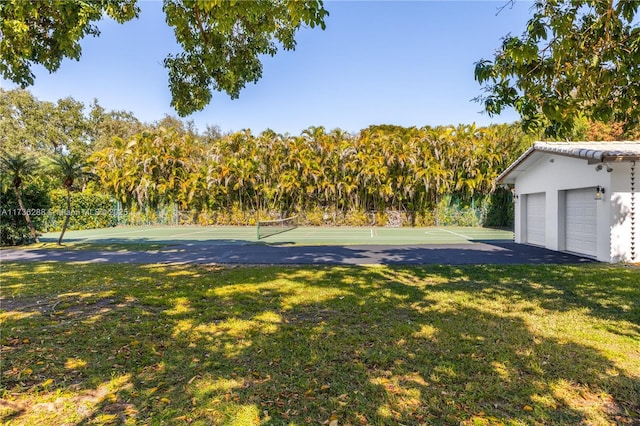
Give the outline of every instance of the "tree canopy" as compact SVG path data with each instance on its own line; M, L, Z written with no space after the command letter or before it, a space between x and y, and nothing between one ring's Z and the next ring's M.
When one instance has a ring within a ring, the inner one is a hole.
M94 22L100 20L104 14L122 23L137 17L140 12L135 0L70 1L42 0L35 2L19 0L8 0L0 2L0 70L2 77L12 81L24 88L34 83L34 75L31 69L32 64L40 64L51 72L58 70L64 58L79 60L81 56L80 40L88 35L97 36L101 33Z
M166 57L164 64L168 71L169 85L172 95L171 104L182 117L202 109L211 102L213 90L225 91L233 98L237 98L241 89L249 82L257 82L263 73L260 55L276 55L279 43L287 51L295 48L295 34L302 25L325 27L324 18L328 15L321 0L194 1L188 0L163 0L167 23L174 29L176 39L184 51ZM79 60L81 56L80 40L88 35L98 36L100 32L96 24L105 14L121 23L131 20L140 14L136 0L109 0L77 2L7 0L0 3L0 75L24 88L34 83L33 64L40 64L51 72L56 71L64 58Z
M509 107L514 107L521 116L524 129L544 128L549 136L563 137L570 132L578 119L584 116L591 121L622 123L627 131L640 126L640 24L635 18L640 4L638 0L536 0L533 8L535 12L522 36L507 35L492 60L481 60L476 64L475 77L486 93L476 99L482 102L487 113L494 116Z
M328 13L323 7L321 1L269 0L228 2L224 1L214 2L174 0L165 0L164 7L168 24L174 28L176 39L185 51L176 55L170 55L163 61L169 73L169 84L172 95L172 105L181 117L202 109L211 101L212 89L224 91L234 98L238 98L240 90L249 82L257 82L262 74L262 65L258 55L275 55L277 51L276 41L281 43L284 49L290 50L295 48L295 34L302 24L325 27L324 18Z
M637 18L639 0L536 0L532 7L533 15L521 36L507 35L492 59L482 59L476 63L475 78L481 84L484 94L478 97L488 115L495 115L512 106L521 116L525 130L544 128L549 136L568 137L580 119L610 123L621 123L626 131L640 127L640 22ZM264 0L246 1L164 0L163 11L182 51L165 57L172 105L181 117L202 109L211 102L213 91L224 91L232 98L236 98L248 82L258 82L262 74L261 55L276 55L278 48L295 49L295 33L303 26L325 28L325 19L328 14L321 0ZM141 13L136 0L108 0L76 2L6 0L0 3L0 75L24 88L34 83L33 64L40 64L51 72L56 71L64 58L81 59L80 41L86 36L99 36L97 23L106 15L122 23L137 17Z
M84 104L70 97L58 100L56 103L38 100L29 91L20 89L4 90L0 88L0 150L13 153L18 152L30 152L48 155L64 151L75 152L86 158L93 150L109 145L112 137L128 138L143 129L142 123L130 112L122 111L106 111L95 99L91 106L86 117Z

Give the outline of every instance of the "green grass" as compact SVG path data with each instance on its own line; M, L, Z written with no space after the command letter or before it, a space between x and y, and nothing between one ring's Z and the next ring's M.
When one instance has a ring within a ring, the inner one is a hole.
M598 265L578 266L273 267L140 266L45 263L2 264L1 279L2 361L0 421L10 425L57 424L190 424L203 425L306 424L422 424L483 425L582 424L597 425L634 424L640 414L640 268Z

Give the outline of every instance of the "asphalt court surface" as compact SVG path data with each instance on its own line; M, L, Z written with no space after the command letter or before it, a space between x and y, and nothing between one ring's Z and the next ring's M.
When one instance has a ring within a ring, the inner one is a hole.
M380 264L398 265L405 264L565 264L594 262L590 258L514 243L512 232L482 228L299 228L258 240L255 228L211 227L124 227L82 231L68 231L63 241L99 244L120 243L117 249L68 250L63 248L49 249L36 248L6 249L0 251L0 261L45 261L142 264L149 263L242 264L345 264L349 265ZM141 249L137 246L125 249L127 243L162 243L161 248ZM57 234L45 234L41 241L52 242L56 240Z

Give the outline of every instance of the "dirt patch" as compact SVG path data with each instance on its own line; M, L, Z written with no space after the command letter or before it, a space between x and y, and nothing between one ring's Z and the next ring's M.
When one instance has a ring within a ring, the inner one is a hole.
M91 317L97 315L103 315L135 306L143 306L138 300L132 297L128 297L123 300L110 297L83 297L76 295L64 295L47 299L27 297L23 298L18 297L14 298L0 298L0 314L4 313L7 316L19 314L48 316L54 317L77 318ZM156 311L157 307L146 306L144 310L149 310Z
M18 311L26 313L40 312L41 313L51 307L57 298L51 299L46 299L30 297L18 297L14 298L0 298L0 311Z

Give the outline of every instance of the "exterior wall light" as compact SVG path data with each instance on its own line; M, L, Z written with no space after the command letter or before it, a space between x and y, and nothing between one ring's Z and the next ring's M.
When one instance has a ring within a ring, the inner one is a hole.
M601 200L603 199L603 195L605 192L605 188L601 186L597 185L599 186L596 186L595 196L595 200Z
M598 172L604 169L609 173L610 173L614 170L613 169L607 162L604 166L603 164L598 164L595 168L596 171ZM606 169L605 167L606 165Z

